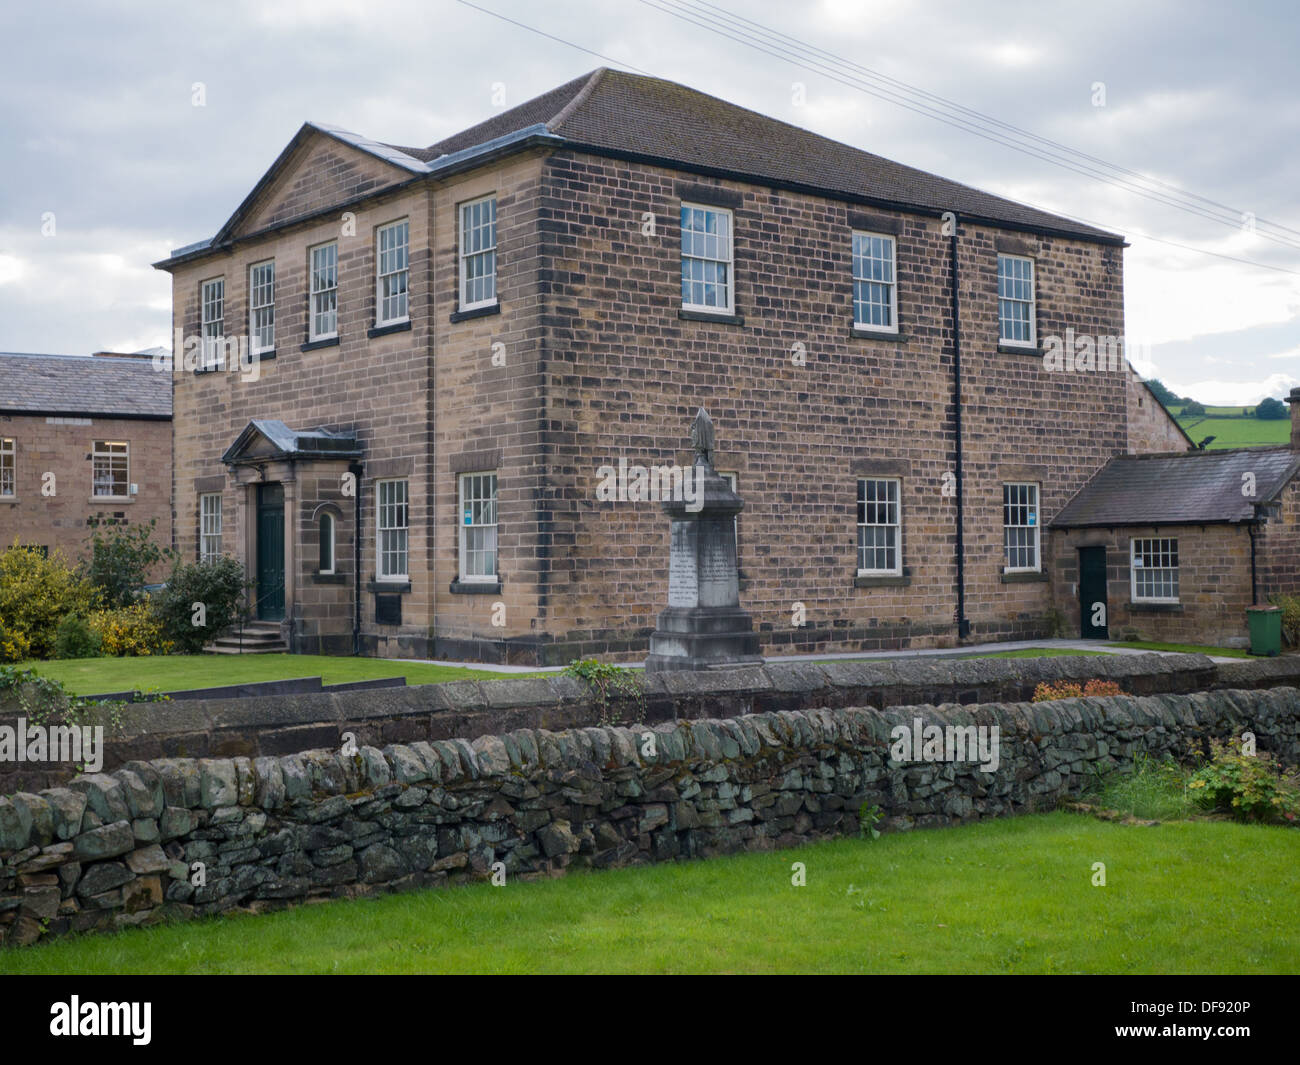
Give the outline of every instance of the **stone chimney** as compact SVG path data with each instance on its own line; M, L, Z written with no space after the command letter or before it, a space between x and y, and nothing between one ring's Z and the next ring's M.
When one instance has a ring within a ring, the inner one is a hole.
M1290 446L1293 450L1300 451L1300 386L1292 388L1286 401L1290 406L1290 417L1291 423Z

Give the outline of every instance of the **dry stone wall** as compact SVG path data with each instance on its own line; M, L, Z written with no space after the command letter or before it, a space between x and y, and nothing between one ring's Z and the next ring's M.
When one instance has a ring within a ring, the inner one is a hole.
M1127 763L1136 752L1183 757L1210 738L1255 732L1260 747L1293 764L1300 760L1300 689L1281 688L1007 704L784 710L729 718L561 730L519 729L505 734L344 750L337 747L281 756L135 761L111 773L86 775L58 788L0 798L0 938L11 945L27 945L45 936L273 908L308 899L351 897L475 878L553 875L573 866L606 867L783 847L856 831L863 804L879 806L891 831L1046 808L1082 787L1096 770ZM895 761L890 750L896 726L997 728L996 767L965 761Z

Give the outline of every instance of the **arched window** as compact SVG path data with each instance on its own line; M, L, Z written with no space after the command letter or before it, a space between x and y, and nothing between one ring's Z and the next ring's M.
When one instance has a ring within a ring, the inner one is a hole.
M319 573L325 575L334 573L335 555L335 523L333 515L324 512L319 518Z

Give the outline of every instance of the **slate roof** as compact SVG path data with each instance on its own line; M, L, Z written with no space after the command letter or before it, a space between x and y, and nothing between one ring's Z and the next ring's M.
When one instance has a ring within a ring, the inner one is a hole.
M428 147L429 161L539 123L571 144L662 160L666 163L726 172L881 201L882 205L919 207L932 211L955 211L960 215L1022 227L1044 229L1110 243L1123 243L1118 235L1011 201L869 153L670 81L602 67ZM400 150L411 156L422 154L408 147Z
M0 353L0 411L51 415L100 416L146 419L170 419L172 415L171 373L155 369L152 359L12 353Z
M1076 527L1237 523L1255 519L1255 503L1269 503L1300 470L1300 452L1282 446L1137 456L1115 456L1078 491L1050 524L1059 528ZM1244 474L1254 474L1255 492L1253 499L1243 495Z

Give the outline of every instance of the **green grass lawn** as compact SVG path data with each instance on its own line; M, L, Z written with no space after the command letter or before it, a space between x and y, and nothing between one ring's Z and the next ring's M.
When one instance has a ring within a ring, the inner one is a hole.
M278 654L270 655L235 655L202 654L23 662L22 667L55 679L75 694L94 694L131 690L163 692L252 682L318 676L327 684L405 676L408 684L427 684L466 679L491 679L539 674L509 674L464 668L372 658Z
M878 841L843 840L791 850L593 873L573 873L564 879L462 887L303 907L270 915L231 917L58 941L22 951L0 951L0 974L181 973L812 973L1300 973L1300 890L1293 872L1300 863L1300 830L1200 821L1144 827L1103 822L1077 814L1055 813L883 837ZM791 886L791 863L806 865L807 887ZM1105 862L1107 887L1091 886L1094 862Z
M1206 407L1207 415L1182 418L1180 408L1174 407L1171 412L1175 413L1179 424L1196 443L1211 435L1217 437L1209 446L1209 450L1238 447L1287 444L1291 425L1288 419L1265 420L1250 416L1241 416L1241 407Z
M1157 651L1189 653L1196 653L1221 657L1246 658L1251 657L1246 649L1217 647L1202 645L1176 644L1147 641L1113 641L1112 646Z

